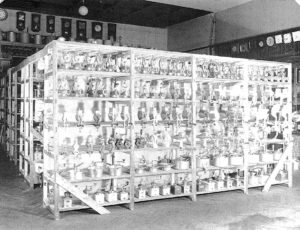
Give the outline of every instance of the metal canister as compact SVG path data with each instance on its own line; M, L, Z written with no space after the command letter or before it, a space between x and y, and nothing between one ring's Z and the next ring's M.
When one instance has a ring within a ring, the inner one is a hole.
M29 33L25 32L21 32L20 37L21 44L22 43L29 43L30 39Z
M10 31L9 30L8 34L7 38L8 36L8 41L11 42L16 42L16 33L12 31Z
M42 36L40 34L36 34L34 38L34 39L35 44L39 44L38 45L42 44Z

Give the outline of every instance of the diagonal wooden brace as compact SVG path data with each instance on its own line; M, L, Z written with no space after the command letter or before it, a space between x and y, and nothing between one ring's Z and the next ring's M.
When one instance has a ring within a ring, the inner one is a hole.
M72 184L58 174L56 174L56 183L64 189L70 192L71 193L87 205L91 208L93 209L100 214L108 214L110 213L107 209L100 205L94 200L90 197L88 196L84 193L79 190Z
M292 150L292 144L288 144L287 148L285 150L279 160L276 166L272 172L265 185L262 191L264 192L268 192L271 186L275 181L275 179L279 172Z

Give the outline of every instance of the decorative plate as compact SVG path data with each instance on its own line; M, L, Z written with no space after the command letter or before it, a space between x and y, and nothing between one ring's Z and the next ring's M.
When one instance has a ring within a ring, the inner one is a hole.
M279 35L275 35L275 40L276 44L281 44L283 41L282 36L280 33Z
M263 41L259 41L258 45L260 46L258 47L263 47L264 46L264 42Z
M7 19L8 15L8 13L6 9L0 8L0 21L3 21Z
M274 44L274 38L270 36L271 37L267 37L266 42L267 45L269 46L273 46Z
M292 37L290 33L286 33L288 34L284 34L284 39L283 37L284 43L291 43L292 41Z

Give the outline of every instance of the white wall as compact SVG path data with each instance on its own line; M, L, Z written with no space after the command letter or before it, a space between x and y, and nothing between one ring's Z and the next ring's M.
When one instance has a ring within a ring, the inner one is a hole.
M227 10L216 13L216 42L218 43L257 35L300 26L300 6L293 0L254 0L250 2Z
M117 24L117 36L122 36L124 43L129 45L146 47L150 47L163 50L167 50L167 29L137 26L133 25L123 24ZM4 21L0 22L0 30L5 31L13 31L17 32L16 25L16 10L8 10L8 18ZM55 21L56 22L55 29L55 35L58 36L61 34L61 18L68 18L66 17L56 16ZM41 19L41 30L40 34L45 35L51 35L46 33L46 15L42 14ZM34 34L31 30L31 12L26 12L26 26L29 30L29 33ZM72 34L75 38L76 34L76 18L72 18ZM91 21L86 19L87 23L87 37L91 37ZM103 38L107 40L107 23L103 23ZM82 20L81 18L77 20Z
M216 18L215 42L218 43L244 38L291 28L296 27L300 27L300 6L293 0L254 0L242 5L218 12L215 14ZM169 27L168 28L168 50L184 51L204 47L209 45L209 39L211 24L211 15L207 15L192 20Z
M168 50L175 51L184 51L191 50L196 48L208 46L209 44L209 38L211 29L212 19L211 15L208 15L194 19L181 23L168 27Z

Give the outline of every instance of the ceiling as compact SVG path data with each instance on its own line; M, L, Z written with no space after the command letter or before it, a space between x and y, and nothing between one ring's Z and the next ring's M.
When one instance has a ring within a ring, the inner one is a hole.
M85 1L89 10L88 16L82 17L78 14L79 0L5 0L0 6L5 8L49 14L62 16L82 18L87 19L100 21L120 23L137 25L164 28L171 25L206 15L211 12L198 9L194 9L181 6L158 3L163 1L157 1L157 2L142 0L85 0ZM195 0L189 2L200 2ZM172 0L164 1L167 2Z
M184 0L186 1L180 0L152 0L150 1L174 5L187 7L191 8L204 10L214 12L222 11L223 10L237 6L251 1L253 0Z

